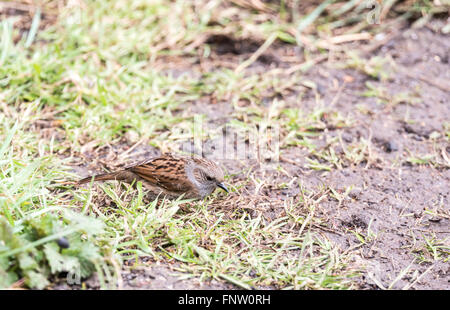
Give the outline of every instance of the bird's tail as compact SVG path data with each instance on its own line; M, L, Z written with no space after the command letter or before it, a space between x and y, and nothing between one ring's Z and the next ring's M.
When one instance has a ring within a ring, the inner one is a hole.
M98 181L115 180L122 180L121 173L122 175L122 171L117 171L119 172L116 172L101 174L93 176L90 176L82 179L77 182L79 184L83 184L91 182L92 178L94 178L94 181Z

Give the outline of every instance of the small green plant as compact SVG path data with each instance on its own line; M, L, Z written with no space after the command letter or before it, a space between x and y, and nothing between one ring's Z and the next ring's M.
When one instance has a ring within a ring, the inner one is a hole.
M25 285L31 288L43 289L50 284L49 278L63 274L67 274L68 284L80 284L82 280L92 275L95 270L103 275L102 268L105 264L101 248L96 245L94 241L95 236L102 232L102 223L95 219L86 217L72 212L64 211L63 222L59 216L49 213L35 216L31 215L25 220L16 222L14 226L10 225L4 217L0 217L0 288L8 288L21 279Z
M386 66L388 59L378 56L374 56L367 60L360 57L357 53L351 51L347 53L350 59L346 63L345 67L355 69L375 79L383 81L387 80L390 76L386 68Z

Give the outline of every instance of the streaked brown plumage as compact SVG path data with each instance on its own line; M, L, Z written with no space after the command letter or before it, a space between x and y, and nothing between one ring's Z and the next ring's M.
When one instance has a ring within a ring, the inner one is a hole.
M213 162L207 159L196 156L188 157L170 154L165 154L115 172L103 174L94 176L94 181L117 180L129 183L141 181L145 189L149 191L149 196L155 199L158 195L172 199L177 198L184 193L184 198L203 198L212 193L218 186L228 192L223 182L224 176L222 169ZM78 181L78 184L88 183L92 180L92 176Z

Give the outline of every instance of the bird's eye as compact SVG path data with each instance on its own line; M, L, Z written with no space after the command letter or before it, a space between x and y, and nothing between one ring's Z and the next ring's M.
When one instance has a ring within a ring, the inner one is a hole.
M211 181L213 181L213 178L211 176L207 175L206 176L206 180Z

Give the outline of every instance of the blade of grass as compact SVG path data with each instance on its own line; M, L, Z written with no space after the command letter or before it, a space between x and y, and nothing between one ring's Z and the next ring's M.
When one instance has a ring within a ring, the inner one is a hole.
M38 31L41 19L41 9L38 7L34 16L32 22L25 44L26 49L27 48L29 48L33 42Z

